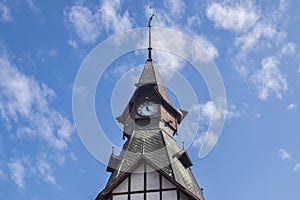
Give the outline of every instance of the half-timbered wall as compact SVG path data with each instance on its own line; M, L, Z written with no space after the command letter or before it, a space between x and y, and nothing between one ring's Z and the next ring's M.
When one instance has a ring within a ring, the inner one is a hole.
M145 163L143 163L132 173L123 181L112 191L112 199L115 200L181 200L187 200L188 198L183 194L177 190L176 186L168 180L162 175L156 171L150 166Z

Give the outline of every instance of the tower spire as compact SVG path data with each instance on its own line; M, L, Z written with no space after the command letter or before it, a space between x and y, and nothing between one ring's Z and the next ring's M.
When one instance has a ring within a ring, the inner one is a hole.
M154 16L151 11L152 9L153 8L149 7L150 12L150 16L148 22L149 35L149 39L148 54L148 60L152 60L152 54L151 50L152 52L151 41L151 22Z

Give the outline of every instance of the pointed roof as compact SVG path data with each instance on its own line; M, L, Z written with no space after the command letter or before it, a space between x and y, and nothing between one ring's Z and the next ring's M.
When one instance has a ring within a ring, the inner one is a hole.
M152 59L148 59L146 62L141 75L138 82L136 85L138 88L145 85L150 84L158 85L157 86L157 90L159 94L165 101L171 105L172 105L168 94L164 84L162 80L161 76L153 60Z
M137 87L135 91L133 96L131 98L130 102L135 98L135 94L139 91L140 88L146 85L153 85L154 90L158 96L162 99L167 103L169 107L177 113L178 124L182 123L181 122L187 114L188 112L184 110L180 109L177 109L173 107L166 88L163 82L162 78L156 65L152 59L148 59L145 64L142 72L140 76L139 81L134 85ZM129 112L129 104L128 104L121 115L120 116L116 118L119 122L123 123L126 116Z
M126 142L123 147L122 151L119 157L120 159L119 165L116 168L112 173L107 184L107 186L111 185L120 176L124 173L131 173L130 169L137 161L141 156L143 156L153 163L171 179L175 181L181 185L194 195L200 200L204 200L203 194L194 177L189 167L185 167L183 163L180 161L176 155L181 151L173 137L171 137L165 132L159 128L152 129L135 131Z

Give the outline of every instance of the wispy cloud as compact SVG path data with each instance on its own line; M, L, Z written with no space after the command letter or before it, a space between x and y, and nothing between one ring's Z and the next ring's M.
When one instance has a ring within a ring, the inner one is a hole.
M186 19L186 24L180 24L175 13L169 10L168 7L164 7L166 8L155 9L155 20L153 20L153 26L171 28L182 32L182 31L189 35L199 43L202 48L203 46L203 48L211 59L214 59L218 57L218 50L213 43L209 40L208 41L207 37L204 35L199 34L193 30L192 24L195 23L198 25L200 24L200 17L196 15L191 16ZM148 8L145 8L145 14L147 17L148 13ZM180 47L181 41L177 41L177 43L180 49ZM168 41L162 40L158 40L158 42L166 42ZM197 54L195 51L195 55ZM169 58L172 59L172 57Z
M214 121L219 120L224 114L226 118L226 119L230 119L240 117L240 114L235 105L230 105L229 108L225 109L220 108L217 104L211 101L209 101L205 103L197 106L199 107L195 109L199 109L199 114L201 117L202 121L212 120Z
M198 148L205 144L208 146L212 147L216 144L218 140L218 136L213 132L204 132L206 133L197 136L194 141L193 144L194 147L198 147Z
M34 0L27 0L25 1L30 10L35 14L40 14L41 13L40 8L39 8Z
M170 14L175 17L177 18L181 18L185 12L186 6L184 1L182 0L164 0L164 6L168 11L169 9Z
M292 103L288 105L286 109L289 110L295 110L297 108L297 104L294 104Z
M77 44L76 40L70 40L72 39L68 40L68 43L73 49L77 49L78 48L78 44Z
M17 146L14 148L11 160L7 167L10 170L11 178L19 188L25 188L25 181L29 168L37 168L47 182L55 183L55 178L50 173L53 168L51 166L59 161L55 162L55 158L50 154L56 154L69 152L69 143L71 142L74 131L74 126L66 117L52 107L51 103L56 96L55 92L46 85L25 74L16 67L5 51L0 56L0 116L3 118L0 122L4 124L10 136L6 138L8 143L17 143L21 141L23 144L27 143L31 145L30 143L38 141L40 145L37 146L38 152L34 153L29 150ZM33 159L42 151L46 152L50 152L48 164L42 161L37 164L31 164ZM26 162L21 159L12 158L15 153L21 153L27 157ZM10 149L4 149L7 151L13 151Z
M280 148L278 151L278 156L283 160L289 160L290 164L292 162L295 162L296 159L294 159L290 152L289 152L283 148ZM298 162L297 161L295 165L294 163L294 167L291 169L295 172L298 172L300 169L300 163Z
M19 138L30 137L37 137L43 140L50 146L58 150L62 150L67 148L67 142L71 140L71 136L74 131L72 123L49 105L49 101L55 96L55 92L49 88L44 83L40 83L33 79L28 77L16 68L8 59L7 55L0 55L0 101L2 105L6 105L5 107L1 106L1 115L5 116L9 127L11 123L18 123L18 121L24 120L28 121L15 129Z
M98 13L93 14L91 10L88 8L84 6L72 6L69 13L68 14L68 18L69 20L72 24L78 36L82 42L86 43L90 43L95 42L95 41L100 35L100 27L99 19L100 17Z
M116 33L124 31L132 27L131 19L128 12L126 11L120 15L121 4L121 0L114 0L112 1L106 0L102 1L98 8L94 11L86 6L82 5L75 5L70 8L66 13L69 21L72 25L80 40L84 43L92 43L96 41L101 35L105 30L107 34L108 33ZM69 39L69 44L74 47L74 42L70 43Z
M11 12L11 8L6 3L2 2L0 2L0 22L8 22L13 20L12 14Z
M18 187L22 189L25 188L25 176L26 172L22 162L19 160L12 160L8 165L8 166L10 170L11 178Z
M129 12L127 11L123 12L125 13L120 14L121 5L122 1L120 0L107 0L103 1L100 7L101 17L101 25L104 25L105 29L108 33L110 31L113 33L117 33L122 32L131 28L132 26L131 18L129 16Z
M262 68L256 71L250 78L253 83L256 87L258 91L259 95L258 95L260 99L265 100L273 93L279 98L283 97L282 96L282 92L286 90L288 86L287 87L287 83L286 76L281 73L278 67L279 63L279 61L274 57L265 57L267 58L263 58L262 63L261 61Z
M296 163L293 169L294 172L298 172L300 169L300 163Z
M71 23L77 35L81 42L88 43L94 42L104 33L109 34L107 35L118 33L132 28L136 22L130 15L124 6L121 10L122 4L121 0L115 0L111 1L105 0L100 3L96 9L89 8L83 4L77 4L73 6L65 12L69 22ZM193 30L191 26L200 24L200 18L197 14L184 19L182 19L188 23L182 24L179 19L183 18L186 13L185 6L186 8L185 2L181 0L172 1L168 0L164 0L163 3L164 7L160 8L153 8L155 15L155 20L153 20L152 25L158 27L167 27L182 31L183 26L185 32L193 37L203 48L211 59L218 57L218 51L214 44L203 35L200 35ZM169 68L180 71L184 66L180 59L172 54L159 52L159 54L154 53L158 64L167 64ZM75 49L77 49L79 44L76 40L72 39L67 42ZM145 6L144 13L146 19L149 15L149 8ZM173 74L161 72L164 75L168 78L171 78ZM171 42L164 40L157 40L154 42ZM179 40L178 42L179 49L181 44ZM145 41L147 40L145 36Z
M212 131L208 131L208 127L211 121L217 121L221 119L225 115L226 119L229 120L235 118L239 118L241 115L236 106L232 104L226 109L221 108L215 103L211 101L202 104L192 105L187 116L181 125L180 133L181 131L185 135L180 135L176 139L179 143L184 141L187 146L192 144L196 148L201 148L204 144L208 147L213 147L217 142L220 135Z
M281 11L285 11L288 5L288 1L286 0L280 0L279 6L279 10Z
M291 55L295 53L296 49L296 45L292 42L284 43L287 34L280 22L285 21L283 13L286 11L287 2L282 0L278 5L278 8L271 9L266 13L257 2L251 0L243 1L225 1L214 2L209 4L206 10L206 14L209 19L213 21L216 28L227 30L235 33L232 49L230 51L234 54L232 59L233 65L244 80L252 85L258 92L258 98L264 100L268 100L270 96L274 95L279 98L281 98L283 93L287 88L287 83L286 76L280 71L279 66L281 55ZM265 56L262 51L274 49L270 56ZM261 68L256 64L261 61Z
M0 181L3 180L5 180L7 177L5 173L1 168L0 171Z
M39 158L37 162L37 168L40 174L45 181L50 183L52 184L56 184L56 180L53 174L52 173L53 169L51 168L53 168L51 164L52 163L50 163L44 158Z
M281 159L285 160L285 159L289 160L293 157L289 154L291 153L288 153L285 149L281 148L278 150L278 155Z
M179 18L183 17L185 13L185 3L182 1L171 1L167 0L169 1L164 1L164 8L155 8L154 10L155 16L152 24L155 27L164 27L171 28L175 30L182 31L191 36L203 49L207 54L210 59L216 59L219 55L218 50L210 40L204 35L199 34L193 30L193 24L200 25L200 17L196 15L191 16L184 19L185 24L181 24ZM167 66L172 69L180 72L184 67L184 63L182 59L170 53L159 51L155 51L154 56L157 60L158 64ZM164 38L160 38L160 35L156 35L156 40L153 41L153 43L159 43L160 46L166 46L162 44L170 43L174 41ZM176 43L178 48L181 49L187 48L185 42L179 38L176 38ZM163 76L164 76L168 79L172 78L173 73L169 73L170 71L169 69L167 72L165 67L161 72ZM146 6L144 12L145 17L148 17L149 11ZM191 52L195 55L199 55L199 52Z
M161 75L162 75L164 79L171 79L173 76L175 71L180 71L185 65L184 61L179 57L177 56L164 51L158 51L160 50L156 51L153 54L157 61L158 66L165 66L158 69L161 71L159 71ZM173 70L170 70L171 69Z
M275 38L278 33L276 30L276 29L273 24L266 21L258 21L253 28L247 32L238 36L235 40L235 45L240 48L242 50L244 54L252 50L258 45L265 39L270 39Z
M295 54L297 46L295 43L291 42L284 44L281 50L281 55L291 55Z
M215 22L215 27L230 30L238 33L247 31L249 28L253 27L257 20L259 19L260 15L255 6L251 1L245 1L242 3L230 3L230 1L224 1L220 3L216 2L210 3L206 10L206 13L209 19L210 19Z
M187 23L188 27L189 27L191 28L195 26L198 27L201 25L201 20L199 16L195 15L187 17Z

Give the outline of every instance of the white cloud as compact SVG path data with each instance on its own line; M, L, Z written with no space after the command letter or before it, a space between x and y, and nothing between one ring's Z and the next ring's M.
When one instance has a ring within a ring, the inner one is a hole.
M292 157L285 149L281 148L278 150L278 155L281 159L285 160L286 159L290 160Z
M102 4L100 9L101 11L101 20L103 24L106 28L106 32L111 31L114 33L122 32L132 27L131 19L130 19L128 11L125 11L122 16L120 13L121 4L121 0L104 0Z
M234 44L242 49L244 54L247 51L252 50L254 46L260 45L259 41L263 39L271 39L278 38L282 37L282 33L278 32L277 33L275 19L268 19L268 17L264 16L258 6L255 5L255 2L248 0L250 1L236 2L223 1L220 3L216 2L212 3L207 7L206 14L208 18L215 22L215 26L218 28L222 28L226 30L234 31L237 35Z
M293 169L294 172L296 172L300 170L300 163L296 163Z
M69 155L72 161L77 161L78 160L75 154L74 153L70 153L70 155Z
M261 118L261 114L259 113L255 113L254 117L255 116L257 118Z
M182 0L164 0L164 5L167 10L169 10L170 14L175 17L180 18L181 18L185 11L186 7L185 2Z
M11 8L7 5L3 3L5 2L0 2L0 21L3 22L8 22L13 20L13 19L11 12Z
M45 152L37 154L37 159L35 158L30 159L30 157L24 157L20 159L11 159L7 165L9 172L10 177L13 182L21 189L26 188L26 180L31 180L35 178L44 180L46 182L51 184L56 185L56 179L53 173L55 168L55 164L58 164L60 166L64 165L65 161L65 155L61 154L52 155ZM0 179L6 180L6 176L0 168Z
M36 4L34 0L26 0L26 3L31 11L36 14L40 14L40 9Z
M239 113L237 106L236 108L236 105L232 104L226 109L225 114L226 112L226 119L229 119L241 117L240 111Z
M259 41L264 38L269 39L273 38L278 34L273 24L262 21L261 21L257 23L256 23L254 27L249 31L239 36L235 39L235 45L239 47L244 51L242 52L246 52L253 49L256 45L259 45Z
M208 102L201 104L197 105L193 105L191 110L200 116L201 123L206 123L204 124L208 125L210 120L215 121L220 120L223 115L226 115L226 119L230 119L239 117L241 116L237 108L234 104L232 104L227 108L222 108L215 103L211 101L208 101Z
M35 5L36 6L33 0L26 0L26 2L28 6L30 9L34 9Z
M176 138L177 143L180 144L183 142L185 143L185 147L187 147L191 145L194 141L193 141L197 135L197 132L203 128L204 128L204 124L201 124L199 120L200 120L200 110L198 105L192 105L190 109L188 110L189 112L187 116L186 116L184 120L181 124L179 128L180 128L180 134Z
M58 154L54 155L54 159L58 165L63 166L64 165L66 161L66 157L62 154L60 153L56 153ZM72 161L72 158L71 159Z
M42 177L46 182L55 183L55 178L52 174L54 164L63 165L65 161L63 154L70 151L68 147L74 132L74 128L72 123L58 111L51 106L51 102L56 95L54 91L48 87L43 83L39 82L32 77L28 76L19 70L8 57L7 53L3 52L0 56L0 116L5 120L1 120L0 123L4 123L8 133L8 142L12 145L21 141L23 145L34 145L37 153L33 152L29 149L16 146L12 149L14 154L18 153L25 156L25 160L11 158L11 161L7 165L10 172L11 180L20 188L25 188L25 179L29 176ZM50 153L43 153L51 160L47 161L40 159L37 164L31 165L30 160L38 156L42 150ZM54 156L52 155L63 155L61 156ZM37 171L40 175L36 174Z
M15 123L16 132L19 139L33 137L41 139L51 147L60 151L67 148L67 142L71 141L71 136L74 132L74 128L71 122L57 111L52 108L49 103L55 95L54 91L47 87L44 83L40 83L24 74L15 67L8 59L6 55L0 55L0 105L6 105L1 107L1 116L5 116L7 124ZM20 121L24 122L26 123L17 123Z
M131 19L130 19L128 11L125 11L122 15L120 12L121 4L121 0L106 0L101 2L101 4L98 9L94 12L86 6L76 5L71 7L68 15L68 19L73 26L78 36L82 42L87 43L91 43L95 42L98 37L100 36L102 31L110 32L115 33L121 32L130 29L132 26ZM69 40L69 44L74 47L74 42Z
M6 178L6 175L2 169L0 169L0 181L3 180L7 179Z
M68 17L69 21L73 24L75 30L78 36L82 41L82 42L89 43L94 42L100 35L100 30L101 26L99 22L100 17L98 13L93 14L91 10L89 8L82 6L72 6L70 10Z
M20 160L12 160L8 165L8 166L10 170L11 178L18 187L22 189L23 188L25 187L25 172L26 174L25 168Z
M296 47L295 43L291 42L283 44L284 40L287 36L287 33L284 29L286 22L284 12L286 12L287 2L286 0L281 0L278 4L278 8L270 9L266 13L266 10L262 9L262 6L251 0L243 1L230 1L223 0L219 1L214 1L207 6L206 13L207 17L213 21L216 27L235 32L235 37L233 40L233 48L230 49L230 53L234 54L232 61L234 66L244 80L245 81L253 84L259 92L259 98L266 100L270 95L274 94L281 99L282 95L282 92L287 89L287 84L286 77L282 74L277 66L282 55L291 55L296 53ZM272 52L275 56L271 58L263 58L266 50ZM263 67L258 70L255 66L258 59L261 59Z
M279 98L283 97L282 96L282 92L286 90L287 88L287 83L286 78L280 71L278 67L279 61L274 57L267 57L261 60L262 67L259 71L258 69L251 77L251 81L255 86L258 91L259 95L258 97L263 100L265 100L273 93Z
M281 50L281 54L284 55L291 55L295 54L297 46L295 43L291 42L284 44L283 48Z
M289 105L288 105L286 109L289 110L295 110L297 108L297 104L293 104L293 103Z
M180 130L184 135L179 134L179 136L175 139L178 141L185 141L185 144L192 145L197 148L202 148L204 145L206 149L211 148L217 143L220 134L218 134L215 132L207 130L211 122L212 123L219 123L215 121L221 120L222 116L226 115L226 119L230 119L240 117L238 110L235 105L230 105L228 109L223 109L215 103L211 101L202 104L194 105L189 109L189 113L184 121L181 125Z
M208 146L212 147L216 144L218 140L218 136L215 133L211 132L207 132L204 134L199 135L194 141L193 144L194 147L199 147L205 144Z
M59 54L58 53L56 49L53 49L49 50L49 56L51 57L55 57Z
M200 45L210 58L210 59L214 59L218 57L219 55L218 50L211 41L208 40L205 36L201 35L199 35L193 34L193 37Z
M52 166L49 162L44 159L46 158L39 158L37 162L37 168L40 174L45 181L50 183L52 184L56 184L56 180L53 174L52 175L52 170L53 172Z
M287 0L280 0L279 6L279 10L281 11L285 11L288 5L288 4Z
M209 5L206 10L206 14L208 18L215 22L215 26L218 28L221 28L233 31L238 33L240 32L244 32L246 31L254 25L258 19L259 19L260 15L256 8L252 3L251 1L245 1L242 3L235 3L229 4L228 1L224 1L226 2L220 3L215 2L210 4Z
M159 68L159 71L163 78L167 79L171 79L173 76L175 71L180 71L184 66L184 61L179 57L173 54L163 51L161 51L157 50L153 52L153 56L154 56L156 60L158 65L162 67ZM171 69L173 70L170 70Z
M187 17L187 23L188 27L198 26L198 28L201 24L201 20L199 16L193 15L195 16L191 16Z
M77 49L78 48L78 44L77 44L76 40L70 40L72 39L68 40L68 43L73 49Z
M200 105L200 116L202 116L204 118L209 118L209 119L214 121L215 120L219 120L224 114L225 116L226 111L218 107L217 106L214 102L210 101L202 105Z
M214 59L218 57L219 53L218 54L218 50L214 45L214 44L203 35L196 33L192 27L192 23L196 23L198 26L200 22L200 20L198 16L191 16L191 17L187 19L189 23L182 25L179 24L178 21L168 9L155 9L154 12L155 14L154 19L152 25L158 27L164 27L171 28L177 30L181 32L183 31L197 41L203 49L208 55L210 59ZM187 45L182 41L185 41L178 38L176 38L176 48L183 48ZM157 38L154 42L161 43L170 42L170 38ZM194 55L199 55L199 52L194 52L190 49L187 49ZM148 12L149 12L148 8L145 7L145 16L149 16ZM207 55L199 56L197 57L204 60L203 56ZM172 57L169 58L172 59ZM161 36L156 36L159 37Z

